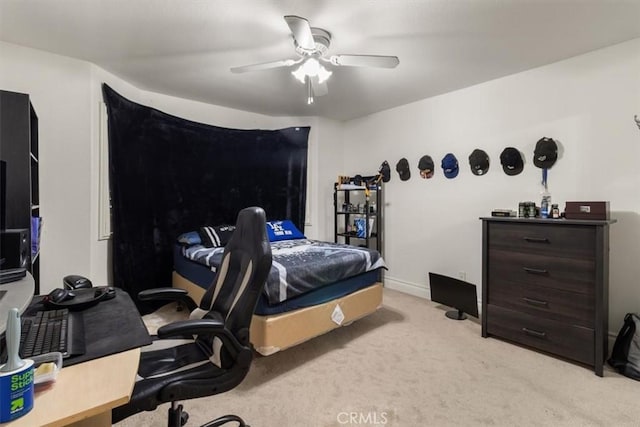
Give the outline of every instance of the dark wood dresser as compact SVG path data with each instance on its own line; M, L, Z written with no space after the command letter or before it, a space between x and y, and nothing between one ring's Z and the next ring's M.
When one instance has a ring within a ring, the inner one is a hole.
M494 336L592 366L598 376L603 376L603 366L607 356L608 334L609 226L616 220L587 220L504 218L482 217L483 252L482 297L482 337Z

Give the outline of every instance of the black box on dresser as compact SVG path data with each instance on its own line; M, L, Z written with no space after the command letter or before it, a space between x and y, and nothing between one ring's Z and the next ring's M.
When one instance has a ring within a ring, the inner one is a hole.
M504 218L482 217L483 243L482 337L493 336L591 366L597 375L602 376L607 353L608 325L609 235L609 226L616 220L587 220Z

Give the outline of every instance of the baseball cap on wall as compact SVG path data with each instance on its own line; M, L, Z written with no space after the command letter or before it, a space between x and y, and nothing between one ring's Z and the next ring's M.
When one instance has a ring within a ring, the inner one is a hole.
M404 181L410 179L410 171L409 164L406 158L401 158L396 165L396 170L398 173L401 180Z
M389 163L385 160L384 160L380 167L378 172L382 177L382 181L386 183L390 181L391 174L390 169Z
M469 162L471 170L474 175L483 175L487 173L489 169L489 163L490 165L489 157L486 152L480 149L475 149L469 156Z
M552 138L544 137L537 141L536 146L534 152L534 157L533 161L535 166L546 169L553 166L557 159L557 152L558 148L556 142Z
M447 153L444 157L441 162L441 166L443 170L445 177L450 179L454 178L458 175L459 169L458 161L455 156L451 153Z
M518 175L522 172L524 165L523 159L521 153L516 148L512 147L506 147L502 152L500 156L500 160L505 174L512 176Z
M427 179L433 177L435 169L434 163L432 159L429 155L425 155L419 160L418 167L420 171L420 175L423 179Z

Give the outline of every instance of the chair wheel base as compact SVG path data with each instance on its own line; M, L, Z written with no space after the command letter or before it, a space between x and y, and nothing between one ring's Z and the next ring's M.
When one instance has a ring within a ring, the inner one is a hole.
M227 423L232 422L237 422L239 427L251 427L244 422L241 418L235 415L226 415L215 419L201 426L202 427L219 427Z
M181 427L185 425L189 418L189 414L183 410L183 405L172 402L171 406L168 410L168 427ZM226 415L215 419L201 426L202 427L219 427L231 422L236 422L238 423L237 427L251 427L245 423L243 419L235 415Z
M180 427L184 426L187 422L189 418L189 414L183 410L183 405L177 405L177 407L173 404L168 410L168 427Z

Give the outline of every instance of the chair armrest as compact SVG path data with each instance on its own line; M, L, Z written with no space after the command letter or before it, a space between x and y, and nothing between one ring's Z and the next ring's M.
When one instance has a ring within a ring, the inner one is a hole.
M187 335L210 334L219 332L225 330L224 322L220 319L190 319L170 323L159 328L157 334L160 339L171 338L175 337L177 335Z
M169 287L163 287L159 288L147 289L138 293L138 299L142 301L162 300L177 301L184 303L189 311L193 311L197 306L197 305L184 289Z
M170 287L161 287L159 288L147 289L139 292L137 297L141 300L168 299L173 299L177 300L183 297L189 295L187 291L183 289Z
M205 319L194 319L174 322L163 326L158 329L157 333L158 339L164 339L176 337L181 337L185 335L196 335L200 334L207 335L212 335L221 339L229 352L235 357L242 351L250 350L250 348L241 344L233 334L226 328L222 319L218 318L215 319L207 318Z

